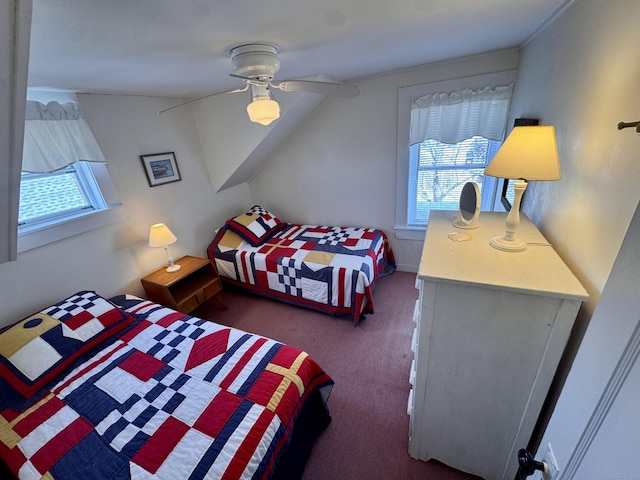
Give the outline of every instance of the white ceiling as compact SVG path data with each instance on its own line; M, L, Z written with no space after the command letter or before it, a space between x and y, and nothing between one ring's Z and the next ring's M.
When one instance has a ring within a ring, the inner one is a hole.
M33 11L29 82L31 88L55 89L83 92L185 97L199 96L241 86L243 82L228 76L231 71L229 49L239 44L255 42L271 43L278 47L281 70L276 76L277 81L323 74L338 82L452 58L521 45L574 0L146 0L33 0Z

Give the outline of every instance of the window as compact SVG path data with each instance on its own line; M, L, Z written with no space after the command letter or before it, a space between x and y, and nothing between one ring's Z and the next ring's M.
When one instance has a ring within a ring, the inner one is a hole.
M458 209L460 191L466 182L473 181L479 185L482 198L481 206L483 210L501 209L502 179L484 176L483 171L501 145L507 120L512 85L517 74L513 69L502 72L399 88L398 96L396 215L395 235L400 239L423 240L430 209ZM492 98L501 104L496 116ZM457 110L455 115L450 114L452 109ZM460 103L465 105L461 110Z
M20 184L20 198L18 222L18 251L21 252L100 227L120 219L122 214L113 208L121 205L107 169L102 153L75 102L64 103L50 102L46 104L28 100L23 157L23 168Z
M23 172L21 180L18 238L18 251L22 252L88 231L121 220L124 215L121 209L115 208L121 205L105 163L79 161L64 169L46 174L35 174Z
M499 148L502 142L490 140L477 135L454 144L447 144L432 139L410 146L408 212L408 225L415 226L426 225L430 210L457 210L461 191L465 183L472 181L479 185L482 196L481 206L491 204L495 195L497 178L483 176L484 170Z
M50 173L33 173L23 172L21 176L20 204L19 209L19 231L27 231L33 228L74 218L86 213L102 210L107 207L95 179L87 162L80 161L60 170Z

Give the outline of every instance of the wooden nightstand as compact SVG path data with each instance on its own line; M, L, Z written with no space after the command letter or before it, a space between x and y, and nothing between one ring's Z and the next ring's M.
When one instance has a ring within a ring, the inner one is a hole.
M214 265L208 259L189 256L185 256L174 262L182 266L178 272L168 273L164 267L142 278L141 282L147 295L150 300L178 311L187 314L209 299L214 299L221 309L227 310L227 306L219 295L222 289L222 285Z

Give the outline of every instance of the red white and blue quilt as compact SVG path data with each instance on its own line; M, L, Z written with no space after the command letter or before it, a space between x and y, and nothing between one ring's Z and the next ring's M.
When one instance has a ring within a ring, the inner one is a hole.
M179 313L151 302L128 296L122 296L112 300L137 319L124 333L93 356L68 371L32 405L22 410L5 406L0 413L0 457L20 479L90 480L95 479L252 479L269 478L292 433L294 421L311 395L321 392L325 401L334 381L305 352L270 339Z
M214 261L219 274L224 282L260 294L318 310L334 315L350 315L356 325L365 313L374 313L372 289L380 277L392 273L396 268L394 256L385 233L380 230L367 228L290 224L282 224L275 233L259 245L253 245L225 225L217 233L207 250L209 258Z

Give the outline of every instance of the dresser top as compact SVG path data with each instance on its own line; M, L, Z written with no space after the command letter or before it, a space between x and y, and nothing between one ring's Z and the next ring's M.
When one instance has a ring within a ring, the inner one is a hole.
M456 217L457 211L431 211L418 273L419 279L517 291L524 293L534 293L557 297L584 300L589 299L585 289L535 226L524 214L520 214L520 223L516 233L517 237L528 245L524 252L506 252L493 248L489 243L493 236L504 236L506 213L496 212L481 212L479 219L479 228L466 230L455 227L452 222ZM451 238L449 234L462 234L471 235L471 240L457 241Z

